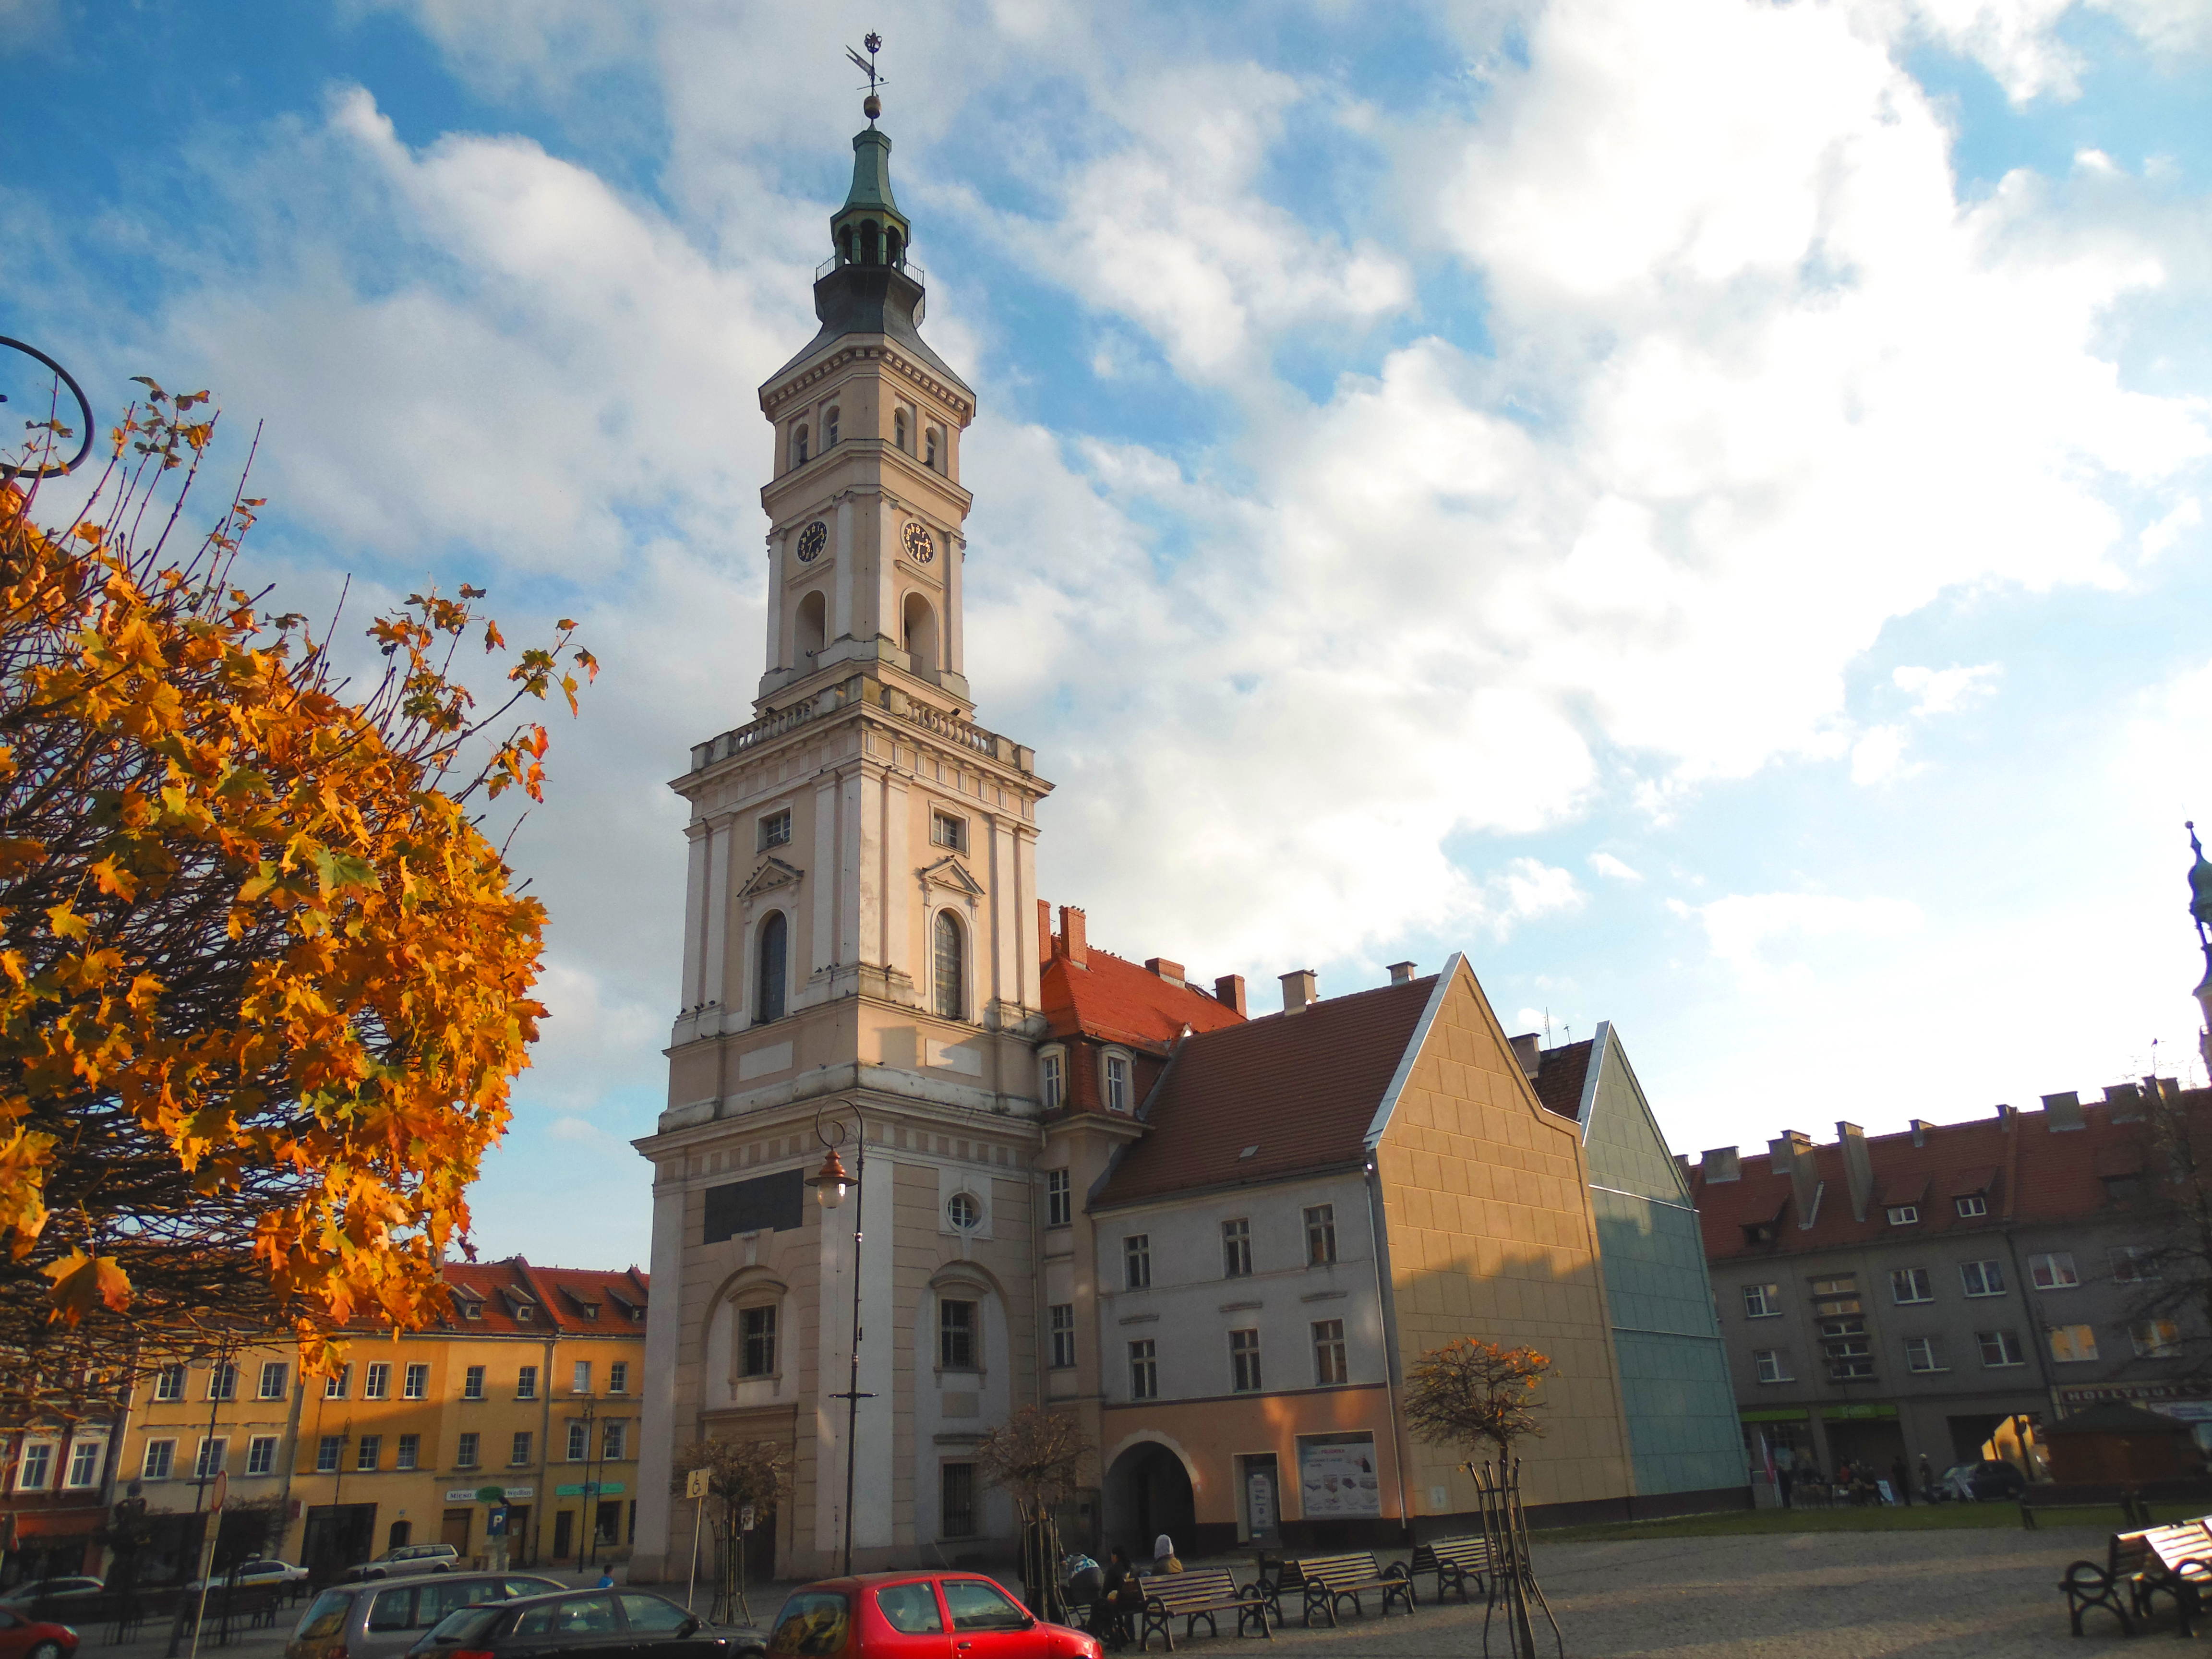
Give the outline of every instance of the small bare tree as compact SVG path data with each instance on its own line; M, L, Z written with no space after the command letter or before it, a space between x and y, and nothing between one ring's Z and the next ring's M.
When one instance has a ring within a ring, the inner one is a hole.
M1516 1439L1546 1432L1536 1413L1544 1406L1536 1391L1552 1369L1550 1359L1530 1347L1503 1348L1496 1344L1467 1336L1424 1353L1408 1373L1405 1412L1407 1422L1423 1441L1463 1449L1470 1460L1485 1442L1495 1446L1502 1470Z
M1067 1613L1059 1582L1060 1544L1054 1510L1076 1490L1091 1452L1074 1417L1026 1407L985 1437L976 1450L976 1461L986 1481L1012 1495L1023 1521L1022 1574L1029 1605L1048 1619L1064 1619Z
M717 1624L731 1619L743 1605L744 1510L749 1507L758 1510L774 1507L793 1490L793 1475L786 1449L771 1441L725 1441L708 1439L682 1447L674 1456L672 1491L679 1496L685 1492L691 1471L708 1471L708 1509L714 1512L714 1525L721 1544L716 1578L717 1591L709 1618Z

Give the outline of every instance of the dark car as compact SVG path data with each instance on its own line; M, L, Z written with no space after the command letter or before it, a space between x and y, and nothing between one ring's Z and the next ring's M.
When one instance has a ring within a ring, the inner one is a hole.
M937 1571L873 1574L821 1581L793 1591L784 1604L767 1643L768 1659L1100 1659L1099 1640L1083 1631L1037 1620L1003 1587L980 1574Z
M1957 1465L1945 1472L1940 1485L1950 1496L1977 1500L2008 1500L2017 1498L2025 1489L2027 1478L2014 1464L1999 1460L1984 1460Z
M285 1650L285 1659L397 1659L455 1611L476 1604L559 1590L558 1580L528 1574L450 1573L335 1586L325 1589L307 1609Z
M462 1608L450 1614L408 1650L413 1659L738 1659L738 1644L707 1628L703 1620L660 1595L635 1589L592 1589L544 1595Z

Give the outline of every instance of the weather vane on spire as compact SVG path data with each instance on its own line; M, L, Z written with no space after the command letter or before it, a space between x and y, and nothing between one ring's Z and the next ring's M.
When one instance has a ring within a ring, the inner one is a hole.
M883 45L881 35L872 31L864 38L863 45L869 56L864 60L855 50L848 47L846 54L848 60L868 76L867 97L864 100L864 113L872 125L881 113L882 105L878 92L880 85L888 83L879 76L874 58Z

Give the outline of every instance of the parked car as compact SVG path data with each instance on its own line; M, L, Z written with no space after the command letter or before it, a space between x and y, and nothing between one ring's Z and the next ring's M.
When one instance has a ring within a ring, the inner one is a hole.
M391 1582L336 1585L323 1590L308 1607L286 1646L286 1659L397 1659L424 1634L459 1607L513 1596L529 1596L561 1588L558 1581L532 1575L459 1572Z
M95 1598L104 1593L104 1581L92 1576L64 1576L27 1581L0 1595L0 1606L23 1606L61 1601Z
M345 1577L356 1581L428 1571L448 1572L458 1570L458 1552L453 1545L441 1542L401 1546L351 1570Z
M228 1584L240 1588L285 1585L303 1582L309 1577L307 1569L275 1559L253 1559L240 1563L234 1570L216 1573L210 1588L218 1590ZM186 1586L187 1595L197 1595L202 1586L197 1578Z
M2018 1498L2027 1483L2025 1476L2015 1465L1998 1459L1959 1464L1947 1470L1939 1480L1939 1490L1949 1497L1967 1500L2009 1500Z
M76 1652L79 1641L78 1632L67 1625L30 1619L19 1611L0 1608L0 1659L66 1659Z
M412 1659L736 1659L761 1651L757 1641L742 1642L707 1627L703 1620L667 1599L642 1590L617 1589L574 1590L464 1608L452 1614L408 1650Z
M793 1591L783 1606L766 1644L767 1659L890 1659L921 1650L915 1638L951 1634L960 1659L1101 1659L1099 1640L1081 1630L1039 1620L1000 1585L981 1575L945 1572L874 1574L822 1581Z

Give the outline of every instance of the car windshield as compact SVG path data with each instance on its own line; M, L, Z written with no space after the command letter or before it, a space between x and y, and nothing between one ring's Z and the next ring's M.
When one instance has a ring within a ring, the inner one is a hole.
M840 1652L844 1644L848 1619L848 1604L846 1596L834 1592L811 1590L794 1593L786 1602L766 1650L772 1659L825 1659Z
M322 1593L310 1607L295 1632L295 1639L311 1640L328 1638L338 1632L354 1598L354 1591L331 1589Z

